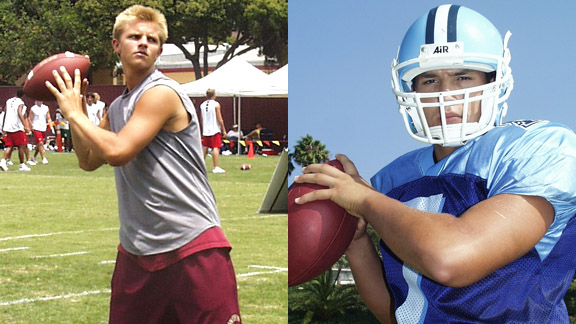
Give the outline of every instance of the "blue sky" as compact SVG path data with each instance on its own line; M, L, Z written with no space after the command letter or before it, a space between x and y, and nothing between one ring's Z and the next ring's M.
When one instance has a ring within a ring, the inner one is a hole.
M291 0L289 6L289 37L290 41L289 60L289 149L293 149L296 141L307 134L323 142L333 157L336 152L346 154L354 161L362 177L368 180L374 173L400 155L424 145L411 139L405 129L390 87L390 64L406 31L413 21L433 7L447 3L442 1L330 0ZM515 85L509 100L509 109L505 120L528 119L543 119L561 122L576 130L576 43L574 35L576 31L576 2L567 0L556 1L484 0L453 2L477 11L490 19L503 35L509 29L512 33L509 45L512 56L511 64ZM299 166L291 178L300 173Z

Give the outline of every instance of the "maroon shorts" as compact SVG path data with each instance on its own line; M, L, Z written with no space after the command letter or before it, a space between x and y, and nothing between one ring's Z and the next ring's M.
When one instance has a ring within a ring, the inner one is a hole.
M4 138L5 145L6 147L25 146L27 145L27 139L26 134L22 131L18 131L16 132L7 132L5 137Z
M222 138L221 133L218 133L212 136L203 136L202 139L202 144L204 147L215 148L221 148L222 144Z
M119 251L112 280L112 288L109 323L113 324L126 323L183 323L206 324L210 323L241 324L238 302L236 278L229 254L229 249L220 248L200 251L187 257L168 267L154 272L149 272L141 268L128 257Z
M44 143L45 139L45 132L34 130L33 131L34 137L36 141L36 143L40 143L40 142Z

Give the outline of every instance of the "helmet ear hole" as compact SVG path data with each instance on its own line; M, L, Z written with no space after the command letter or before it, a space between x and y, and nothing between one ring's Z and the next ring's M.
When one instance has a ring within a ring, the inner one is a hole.
M496 71L491 72L487 73L486 74L486 81L487 83L491 83L495 81L496 77Z

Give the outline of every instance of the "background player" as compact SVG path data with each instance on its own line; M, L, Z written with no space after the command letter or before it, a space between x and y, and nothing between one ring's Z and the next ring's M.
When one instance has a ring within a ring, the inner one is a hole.
M48 161L46 157L44 146L46 135L47 127L52 124L48 106L44 105L42 101L35 101L35 105L31 107L30 113L29 117L31 126L36 142L36 146L33 158L34 163L39 152L42 159L42 164L48 164Z
M544 121L519 121L501 124L512 85L509 51L507 45L509 34L503 39L491 22L477 12L461 6L445 5L431 10L414 22L405 35L393 67L393 87L410 136L433 145L406 154L385 167L372 178L373 190L360 178L352 162L344 156L336 156L344 164L345 174L327 165L310 165L295 181L321 184L330 188L299 197L298 204L319 199L331 199L362 220L347 253L358 289L369 308L384 323L453 323L470 322L497 323L569 323L563 297L574 275L576 256L572 247L576 242L576 231L573 220L576 210L576 137L572 131L560 124ZM381 236L382 261L378 256L363 226L367 221Z
M16 92L16 96L11 98L6 101L5 115L4 116L3 130L6 135L4 139L6 146L3 157L0 161L0 168L4 171L8 171L7 162L11 155L13 149L17 146L20 164L19 171L32 171L25 163L26 160L25 155L27 147L27 141L26 136L30 131L29 125L25 116L25 104L21 98L25 95L22 89L18 89Z
M221 106L219 102L215 100L216 98L216 91L213 89L208 89L206 92L207 101L206 99L200 106L202 122L202 133L203 135L202 140L204 157L206 157L209 148L212 149L213 173L225 173L226 171L219 167L219 155L222 144L222 135L226 130L221 113Z

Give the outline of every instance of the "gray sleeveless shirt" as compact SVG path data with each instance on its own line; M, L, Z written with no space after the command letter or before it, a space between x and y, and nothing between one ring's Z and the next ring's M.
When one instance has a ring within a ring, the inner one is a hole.
M177 132L160 131L152 141L131 161L123 166L114 168L118 198L120 225L120 242L126 251L138 255L148 255L172 251L190 242L207 229L216 226L220 226L214 195L207 179L202 150L199 123L193 104L178 83L156 70L132 90L126 92L112 102L109 111L110 129L117 134L130 119L136 103L145 91L156 86L163 85L172 88L179 96L191 119L190 123L184 130Z

